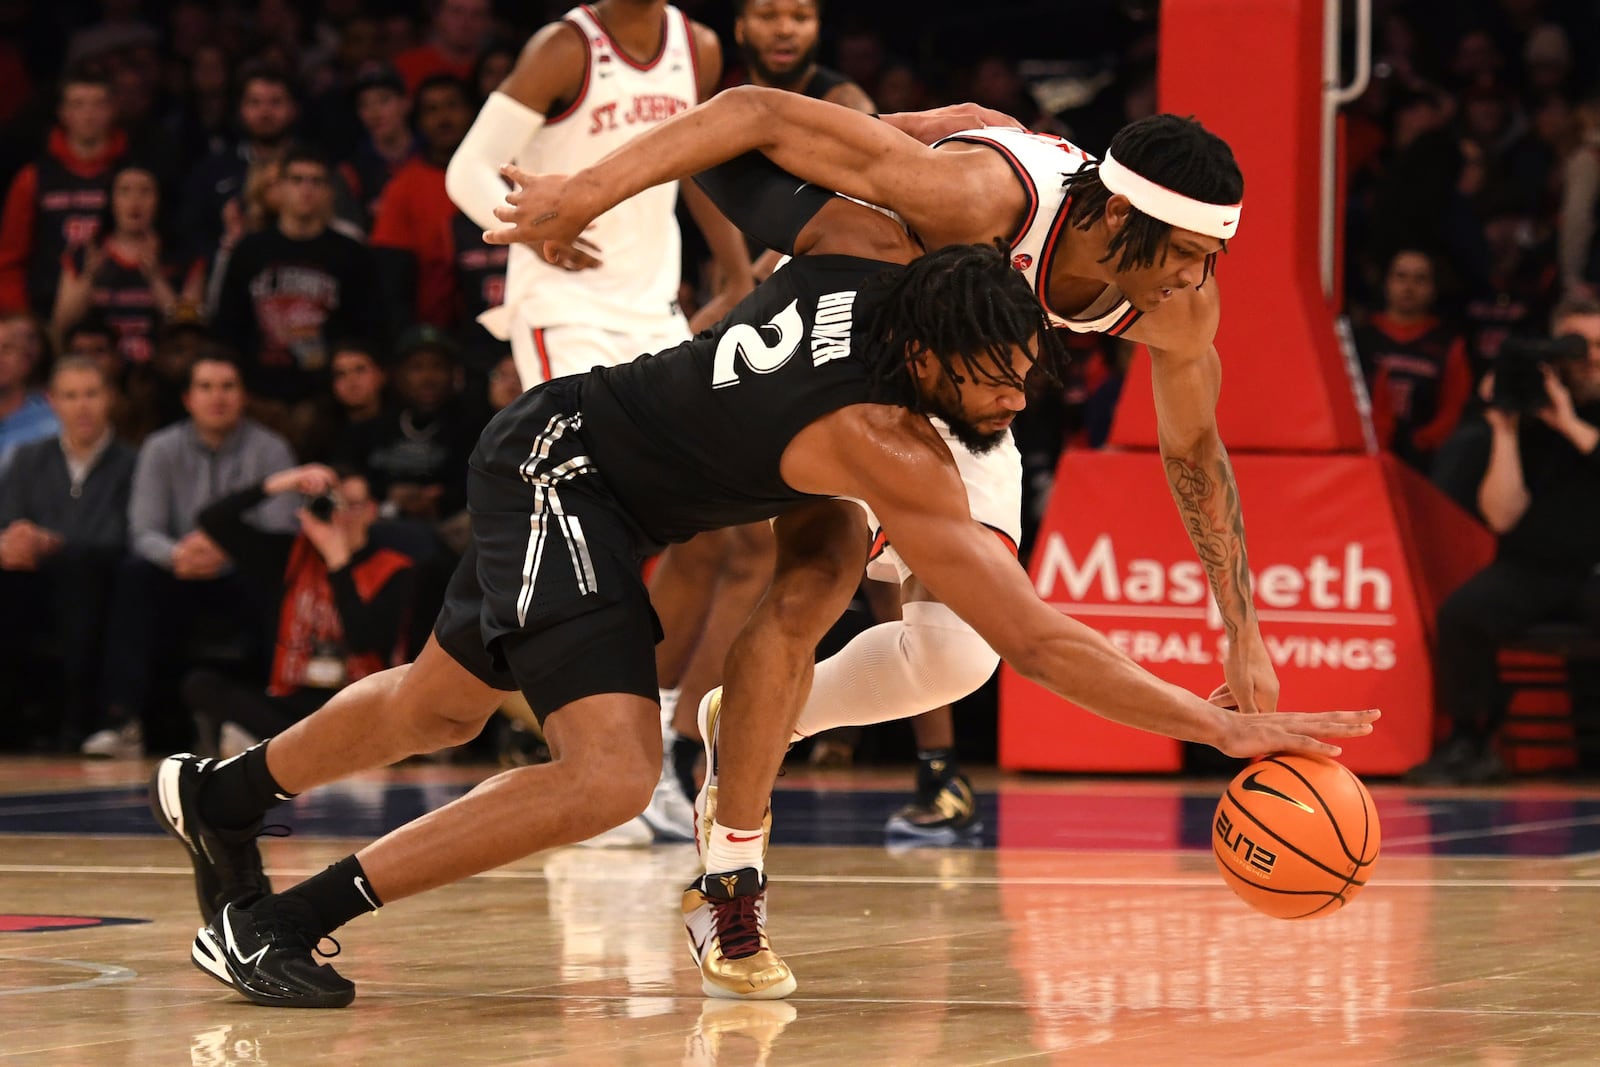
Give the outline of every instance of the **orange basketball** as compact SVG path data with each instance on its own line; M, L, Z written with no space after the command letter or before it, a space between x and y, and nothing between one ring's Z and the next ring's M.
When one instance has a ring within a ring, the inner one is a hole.
M1277 754L1251 763L1229 785L1217 806L1213 827L1213 852L1227 884L1248 904L1266 914L1286 920L1330 915L1348 903L1367 883L1380 846L1380 828L1373 801L1361 781L1344 766L1328 758Z

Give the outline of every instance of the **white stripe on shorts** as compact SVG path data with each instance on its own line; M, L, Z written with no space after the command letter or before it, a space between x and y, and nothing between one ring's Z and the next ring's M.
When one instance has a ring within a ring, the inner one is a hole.
M517 603L519 625L525 625L542 559L546 537L550 530L549 516L555 516L568 551L581 596L597 590L597 582L590 552L579 519L564 512L557 487L560 483L571 480L594 469L592 461L584 454L565 461L542 473L538 468L547 460L554 445L567 430L576 430L581 424L580 416L553 416L536 438L528 458L519 466L519 473L534 489L533 506L530 516L530 533L522 575L522 584Z

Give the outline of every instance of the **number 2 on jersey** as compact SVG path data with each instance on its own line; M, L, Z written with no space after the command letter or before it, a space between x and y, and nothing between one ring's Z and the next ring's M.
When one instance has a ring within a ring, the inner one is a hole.
M739 379L735 365L736 357L742 357L746 365L758 373L765 374L778 370L791 358L804 338L805 327L797 308L797 301L792 301L769 322L759 327L743 323L730 326L720 340L713 359L713 389L739 384ZM772 331L776 331L776 337L769 341Z

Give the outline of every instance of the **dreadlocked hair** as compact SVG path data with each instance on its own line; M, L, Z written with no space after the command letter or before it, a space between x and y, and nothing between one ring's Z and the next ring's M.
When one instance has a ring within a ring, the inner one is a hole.
M1119 163L1149 180L1198 201L1215 204L1236 204L1243 199L1243 178L1230 147L1221 138L1203 128L1196 119L1160 113L1124 126L1113 138L1108 151ZM1120 254L1115 269L1125 271L1164 261L1173 226L1132 207L1126 224L1111 239L1103 263ZM1088 164L1063 179L1071 203L1067 221L1078 229L1087 230L1104 217L1110 194L1100 179L1097 164ZM1214 254L1206 259L1205 278L1209 278L1216 264Z
M952 245L928 254L887 277L888 292L865 327L865 336L872 361L871 382L876 389L906 389L912 384L908 365L915 347L928 351L957 386L968 380L1023 388L1040 373L1054 380L1068 357L1045 312L1023 275L1011 266L1009 245L997 239L993 244ZM1037 343L1029 358L1037 374L1019 377L1011 367L1011 351L1017 347L1028 349L1031 341Z

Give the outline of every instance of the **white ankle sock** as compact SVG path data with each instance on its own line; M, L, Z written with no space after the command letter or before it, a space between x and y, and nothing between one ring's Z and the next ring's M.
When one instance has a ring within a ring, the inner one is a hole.
M717 821L713 825L705 860L705 870L709 873L724 873L753 867L760 875L764 870L764 834L759 826L754 831L727 827Z

